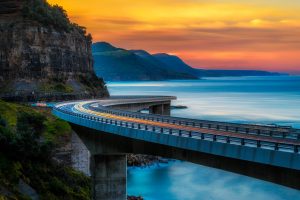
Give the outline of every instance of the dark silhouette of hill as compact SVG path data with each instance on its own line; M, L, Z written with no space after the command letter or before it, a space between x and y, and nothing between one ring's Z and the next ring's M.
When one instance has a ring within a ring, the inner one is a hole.
M94 44L93 43L93 48L94 66L97 76L102 77L107 81L118 80L122 81L137 80L159 80L182 79L197 79L198 77L194 75L188 73L180 72L170 69L163 63L147 52L142 50L127 50L119 48L114 47L106 42L99 42Z
M202 77L213 77L236 76L265 76L282 75L278 73L256 70L216 70L200 69L194 68L185 63L182 59L177 56L171 55L165 53L151 54L144 50L128 50L115 47L106 42L100 42L93 44L92 48L94 60L94 68L97 76L102 77L108 81L122 81L139 80L143 81L148 80L153 80L155 81L160 80L183 79L198 79Z

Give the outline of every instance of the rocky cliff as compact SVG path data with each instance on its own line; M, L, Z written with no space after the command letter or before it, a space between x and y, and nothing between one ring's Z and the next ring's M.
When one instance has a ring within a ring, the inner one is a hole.
M93 68L93 61L91 49L92 42L90 35L87 35L84 28L70 22L62 8L57 6L50 6L45 0L5 0L0 2L0 96L6 99L17 100L55 100L99 97L108 96L108 92L102 79L95 76Z

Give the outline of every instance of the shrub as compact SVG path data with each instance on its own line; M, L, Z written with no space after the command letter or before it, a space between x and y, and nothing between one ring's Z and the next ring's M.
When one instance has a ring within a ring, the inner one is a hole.
M91 42L92 38L90 34L86 35L86 28L79 25L75 23L71 23L65 10L61 6L57 5L51 5L45 0L26 0L23 5L23 8L22 13L24 18L37 21L46 26L51 26L57 29L60 29L69 32L73 30L77 30L77 31L85 36L87 40Z
M29 199L18 192L18 184L21 179L35 189L40 196L40 199L69 199L88 200L91 194L90 179L79 172L77 172L71 168L56 163L51 159L54 149L54 142L58 137L68 134L71 130L70 126L66 123L44 112L39 112L31 108L22 105L6 103L2 101L0 105L0 110L5 112L0 112L0 185L7 189L11 193L13 194L13 198L7 199ZM9 109L13 115L17 117L15 125L7 125L8 115L2 113L7 113L6 109ZM45 140L45 135L54 135L54 140ZM6 199L8 197L0 196L2 198ZM19 108L15 110L9 108Z

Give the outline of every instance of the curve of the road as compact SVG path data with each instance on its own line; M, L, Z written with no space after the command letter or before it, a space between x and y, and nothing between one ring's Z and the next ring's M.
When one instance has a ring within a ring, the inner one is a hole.
M294 146L290 149L298 149L294 152L298 153L298 150L300 143L299 139L282 138L260 135L241 133L229 131L210 129L212 128L204 128L183 124L173 124L172 120L162 121L156 121L153 119L142 118L138 118L134 115L129 115L127 110L123 112L128 114L122 114L122 111L114 112L115 110L109 107L111 106L121 104L149 102L161 101L168 100L172 100L176 98L172 97L154 97L135 97L117 98L97 100L77 101L58 104L55 107L55 109L65 110L69 112L74 113L90 116L108 120L116 120L127 123L136 124L140 124L144 126L146 130L150 130L151 127L159 127L165 129L182 131L189 136L193 136L203 134L210 134L218 136L237 138L259 142L271 143L275 145L285 145ZM258 126L256 125L244 125L247 126ZM179 137L185 134L178 134ZM169 119L173 117L165 116ZM162 118L164 116L159 116ZM265 126L260 126L263 128Z

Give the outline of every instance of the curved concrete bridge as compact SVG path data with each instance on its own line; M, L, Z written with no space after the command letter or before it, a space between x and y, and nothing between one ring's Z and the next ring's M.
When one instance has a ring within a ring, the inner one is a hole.
M169 116L171 102L176 97L164 96L130 96L126 97L114 97L107 99L79 101L61 103L56 105L53 110L54 115L69 122L80 137L91 153L91 169L94 185L93 199L126 199L126 153L132 153L156 155L183 160L218 168L262 179L295 188L300 189L300 131L289 127L229 123L213 121L188 119ZM149 108L150 114L143 114L136 111Z

